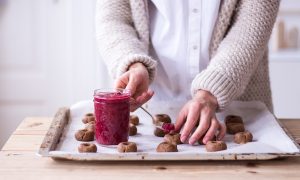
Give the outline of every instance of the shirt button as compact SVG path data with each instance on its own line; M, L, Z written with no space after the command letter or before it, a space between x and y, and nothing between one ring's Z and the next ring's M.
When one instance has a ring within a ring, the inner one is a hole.
M194 45L193 48L195 50L199 49L198 48L198 46Z
M195 13L199 12L198 11L197 7L196 9L195 7L192 11Z

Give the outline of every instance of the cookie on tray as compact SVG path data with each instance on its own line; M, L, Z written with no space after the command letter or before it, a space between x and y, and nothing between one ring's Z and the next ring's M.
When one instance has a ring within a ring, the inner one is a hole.
M94 132L87 129L80 129L82 130L78 130L75 134L75 139L79 141L93 141L94 139L94 134L95 134Z
M122 153L131 152L137 152L137 147L136 143L132 142L122 142L118 144L117 148L118 152Z
M81 143L78 148L78 151L81 153L93 153L97 152L97 146L95 144L91 143Z
M226 150L227 148L227 146L225 142L223 141L208 141L206 145L205 145L207 153L208 152L212 152Z

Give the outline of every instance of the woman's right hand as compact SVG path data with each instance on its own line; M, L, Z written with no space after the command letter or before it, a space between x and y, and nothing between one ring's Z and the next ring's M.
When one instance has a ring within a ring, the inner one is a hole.
M115 87L118 88L126 89L130 90L132 99L130 103L130 111L134 111L147 101L150 100L154 93L153 91L148 89L149 87L149 74L147 68L141 63L133 63L129 68L127 72L126 72L122 75L116 80Z

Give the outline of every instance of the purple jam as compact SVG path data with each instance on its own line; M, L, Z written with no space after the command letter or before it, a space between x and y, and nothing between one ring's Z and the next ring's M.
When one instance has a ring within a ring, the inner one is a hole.
M175 127L173 123L163 123L162 128L165 134L166 132L166 134L170 133L175 130Z
M129 104L130 96L130 92L123 92L126 90L116 90L116 92L104 92L100 90L96 90L94 96L94 105L96 121L95 126L95 132L96 140L99 144L108 145L116 145L120 143L120 142L124 142L128 141L128 137L130 108L130 102Z

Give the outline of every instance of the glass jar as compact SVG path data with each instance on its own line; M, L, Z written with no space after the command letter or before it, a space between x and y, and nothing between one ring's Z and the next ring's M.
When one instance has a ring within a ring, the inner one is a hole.
M96 140L99 144L108 145L116 145L122 142L127 142L128 140L129 121L130 111L130 91L122 89L96 89L94 92L94 106L96 122L95 125L95 132Z

